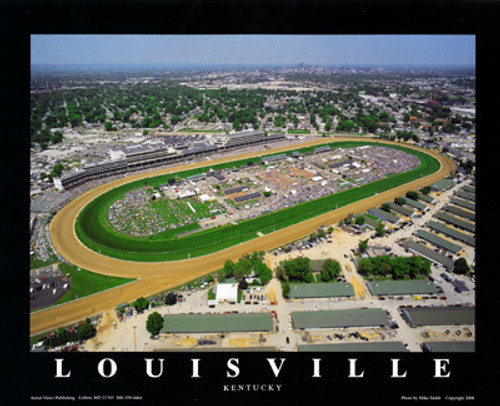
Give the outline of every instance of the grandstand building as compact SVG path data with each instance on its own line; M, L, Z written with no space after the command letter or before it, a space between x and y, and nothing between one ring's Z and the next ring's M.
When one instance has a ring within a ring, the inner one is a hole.
M177 137L165 137L134 146L110 150L110 159L105 161L86 165L74 172L59 178L54 178L54 185L59 191L71 189L92 180L105 178L111 176L157 167L168 164L187 161L199 156L203 156L222 151L235 148L241 148L253 145L281 141L285 139L285 134L268 135L261 131L254 131L221 136L211 143L206 139L199 136L181 138Z

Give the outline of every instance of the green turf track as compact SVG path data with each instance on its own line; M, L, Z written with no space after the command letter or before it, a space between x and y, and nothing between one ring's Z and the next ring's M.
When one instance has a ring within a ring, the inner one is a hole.
M89 248L104 255L120 259L143 262L160 262L204 255L221 250L257 237L257 232L268 233L300 222L373 195L409 182L439 170L439 162L425 153L404 147L366 141L346 141L329 144L333 148L347 148L370 144L377 144L402 150L418 157L421 162L420 166L410 171L396 175L359 187L347 190L242 222L237 225L229 225L204 231L178 239L171 239L171 234L160 235L144 238L137 238L121 235L109 227L106 217L108 207L127 192L144 185L144 180L136 181L111 190L93 200L79 214L75 229L80 240ZM205 172L211 167L215 170L222 168L230 168L246 165L249 159L238 161L146 179L150 186L157 186L165 183L173 176L186 177ZM316 146L298 150L304 152L316 148ZM251 159L254 162L260 162L260 157Z

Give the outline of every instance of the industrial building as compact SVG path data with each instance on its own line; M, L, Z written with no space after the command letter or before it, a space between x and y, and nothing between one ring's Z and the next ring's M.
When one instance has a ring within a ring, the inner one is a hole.
M409 281L390 281L368 282L366 283L371 294L375 296L388 295L405 295L428 294L437 294L437 287L431 282L427 280L411 280Z
M306 283L308 284L300 283L292 283L290 286L290 292L289 297L293 299L296 298L317 298L340 297L354 297L354 289L350 283Z
M292 312L293 325L295 329L312 329L362 327L368 327L389 326L389 322L387 314L384 310L378 308L372 309L366 308L362 309L336 310L330 311L314 311Z
M401 310L402 314L410 326L436 325L440 325L444 326L449 325L474 325L475 321L475 307L464 307L458 306L456 307L448 306L446 307L434 307L412 308L402 308Z
M298 348L298 352L408 352L402 342L392 341L388 342L354 343L323 344L299 345Z
M402 243L402 246L415 254L426 258L432 262L445 267L448 269L453 269L454 265L453 260L428 248L423 245L416 242L408 238L406 241Z

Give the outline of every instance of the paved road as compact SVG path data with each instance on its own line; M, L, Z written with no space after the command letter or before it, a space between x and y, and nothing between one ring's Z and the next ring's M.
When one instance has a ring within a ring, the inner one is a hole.
M405 146L423 151L436 158L441 164L440 169L433 174L330 212L213 254L186 260L161 263L142 263L127 261L106 257L90 250L80 243L74 232L74 223L79 211L100 194L125 183L170 172L206 166L206 162L186 165L173 169L161 170L150 173L136 175L100 186L80 196L63 208L53 219L50 226L51 239L58 253L72 263L85 269L107 275L139 278L136 282L72 302L35 313L30 314L30 334L34 335L64 325L69 324L113 308L118 304L135 300L139 297L151 295L159 291L180 285L205 274L221 268L226 260L237 260L246 253L261 250L267 251L304 237L308 235L322 225L329 225L337 222L351 213L358 213L405 194L408 190L415 190L433 183L449 175L456 167L451 160L435 152L405 144ZM315 141L303 144L269 150L265 153L277 153L292 149L334 141L367 140L367 137L355 137L343 138L339 138ZM211 165L259 155L259 152L223 159L213 160ZM387 141L382 141L387 144L401 145Z

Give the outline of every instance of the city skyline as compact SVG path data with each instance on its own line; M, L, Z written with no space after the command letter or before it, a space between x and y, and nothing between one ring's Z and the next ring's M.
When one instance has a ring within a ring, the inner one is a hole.
M323 66L412 66L416 67L431 66L475 66L475 36L471 35L31 35L31 65L92 65L115 64L150 64L180 66L241 66L245 65L278 66L305 64Z

